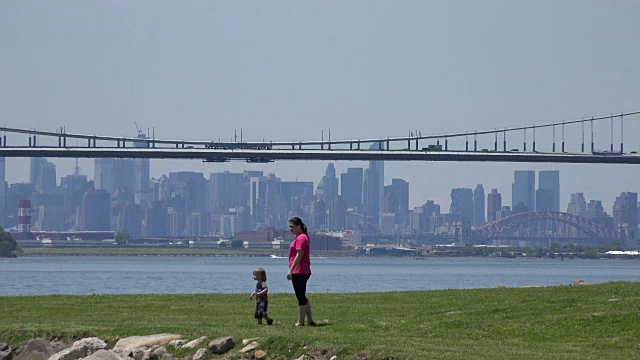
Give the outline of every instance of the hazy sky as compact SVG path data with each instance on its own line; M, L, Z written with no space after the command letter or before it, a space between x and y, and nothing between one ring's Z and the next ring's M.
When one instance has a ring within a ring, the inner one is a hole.
M370 1L46 1L0 0L0 125L52 130L65 126L68 132L121 136L136 136L136 123L145 130L153 127L156 138L232 140L235 130L243 129L244 140L317 140L330 129L332 139L372 138L405 135L417 129L425 134L539 124L640 110L640 1L554 0L550 1ZM584 165L485 163L386 162L386 184L396 177L410 181L411 207L433 198L448 212L450 188L483 184L487 193L494 187L503 193L503 204L510 205L513 170L561 170L561 209L565 210L571 192L584 192L587 199L602 199L608 214L616 196L623 191L640 192L640 167L632 165ZM248 169L272 172L285 180L319 181L328 162L298 162L205 164L199 161L151 160L151 176L181 170L208 173ZM625 150L640 150L640 115L625 120ZM7 182L28 182L28 159L7 159ZM597 126L596 148L609 148L610 124ZM580 127L567 128L568 150L579 150ZM58 177L72 173L74 160L49 159L57 164ZM550 151L550 133L537 133L537 149ZM350 167L366 167L364 162L335 162L338 175ZM93 179L93 160L80 159L81 171ZM523 137L513 135L513 147L522 148ZM477 139L490 149L493 138ZM620 143L617 123L614 143Z

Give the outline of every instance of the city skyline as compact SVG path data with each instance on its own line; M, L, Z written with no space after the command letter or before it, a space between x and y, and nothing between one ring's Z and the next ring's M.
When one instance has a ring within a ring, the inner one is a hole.
M639 110L640 70L634 62L640 55L636 34L640 33L640 6L633 2L538 1L534 3L466 0L455 2L324 1L320 3L285 0L275 4L254 1L221 3L196 0L188 5L162 0L151 3L89 2L60 2L54 7L35 2L3 2L0 6L0 42L4 45L0 65L0 125L55 131L63 126L69 132L134 137L139 129L158 138L231 141L241 134L244 141L327 139L351 139L459 132L568 121ZM386 162L384 184L398 177L410 182L412 207L429 198L443 204L451 187L472 187L481 182L486 189L511 187L513 170L562 170L561 188L573 185L588 197L602 199L607 210L621 191L638 191L639 168L625 165L565 165L543 164ZM239 163L205 164L199 161L151 160L150 173L155 178L172 170L207 172L252 170L276 173L284 178L315 182L328 164L324 161L283 161L264 165ZM625 119L624 151L640 151L640 117ZM612 132L607 121L595 125L596 149L620 143L617 121ZM6 177L10 183L28 181L28 159L6 159ZM566 140L568 151L579 150L581 129L567 127ZM536 133L537 149L551 151L551 129ZM72 172L76 163L70 159L49 159L62 174ZM367 167L363 162L334 163L339 174L349 167ZM93 174L93 159L80 159L81 173ZM514 135L508 143L522 149L523 136ZM493 138L478 137L482 148L492 148ZM570 195L562 193L560 202L566 205ZM566 137L557 128L556 141Z
M409 199L408 210L424 205L428 201L432 201L447 210L451 204L451 191L457 189L469 189L473 195L479 186L483 186L483 204L485 221L487 216L486 211L488 204L488 196L494 188L501 197L502 206L509 206L512 210L517 202L521 202L532 210L546 210L557 211L554 205L547 205L540 209L536 200L540 197L537 193L541 190L550 188L550 183L557 183L560 189L559 193L553 196L559 203L559 211L567 212L572 200L572 194L583 194L585 199L601 201L607 214L612 215L615 200L620 194L629 192L634 193L640 192L626 189L617 191L616 195L611 199L600 199L582 191L564 190L567 188L560 185L560 181L563 177L561 170L513 170L509 178L505 179L505 183L509 183L509 192L506 188L488 187L481 183L469 181L467 185L450 187L447 192L436 197L419 200L411 198L411 182L408 183ZM201 174L206 181L212 175L228 172L236 174L246 172L263 172L264 176L272 175L284 181L312 182L315 195L324 180L328 175L327 171L336 178L337 183L331 193L343 196L345 189L353 191L353 186L344 185L345 178L349 181L349 175L354 171L360 171L361 182L365 177L367 170L366 162L364 167L350 166L341 172L336 170L335 161L327 161L327 167L324 172L325 176L317 174L316 179L311 181L283 178L276 173L245 169L237 172L227 170L209 173L186 170L177 170L155 177L150 177L149 180L156 180L168 176L172 173L190 173ZM118 184L122 184L127 175L131 175L132 187L137 189L140 185L134 185L142 180L135 175L133 160L129 158L132 162L130 170L123 169L124 173L120 173L120 178L114 183L101 184L100 180L96 181L101 173L99 166L94 166L94 174L88 174L81 171L77 174L86 176L88 181L93 181L96 189L116 189ZM49 177L49 183L57 171L56 166L45 158L33 158L28 177L30 181L14 183L13 184L34 184L36 190L43 191L42 180L35 178L35 169L38 165L43 166L45 174L53 168L54 174L44 175ZM527 185L529 196L533 203L526 202L520 198L514 199L513 193L515 184L525 175L527 176ZM60 186L62 179L73 174L80 169L74 167L74 172L66 174L61 174L55 178L56 186ZM121 159L104 158L106 159L91 159L95 162L104 162L113 166L113 162ZM393 181L385 181L383 186L392 186ZM407 180L400 177L393 177L392 180ZM381 161L374 161L368 163L389 163ZM319 198L323 198L321 189ZM134 204L140 202L133 199ZM12 185L8 180L7 186ZM364 196L361 190L360 196ZM612 206L606 206L609 202ZM544 180L540 180L541 175ZM563 201L566 197L567 201Z

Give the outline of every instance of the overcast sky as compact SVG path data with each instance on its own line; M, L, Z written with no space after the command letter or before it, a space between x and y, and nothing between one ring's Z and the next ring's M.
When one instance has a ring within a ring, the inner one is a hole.
M121 136L136 136L136 122L143 130L154 129L156 139L230 140L242 128L244 140L318 140L330 130L332 139L372 138L404 135L416 130L426 134L540 124L640 110L640 1L555 0L551 1L347 1L46 1L0 0L0 125L50 130L65 126L68 132ZM503 193L503 204L510 205L513 170L561 170L561 209L565 210L571 192L584 192L587 200L600 198L609 214L615 197L624 191L640 192L640 167L633 165L584 165L485 163L386 162L386 184L394 177L409 180L412 207L434 198L448 212L450 188L484 186L487 193L494 187ZM152 177L179 170L204 172L262 170L288 180L319 181L328 162L300 162L203 164L199 161L151 160ZM640 150L640 116L626 118L624 126L625 150ZM7 159L7 182L28 182L28 159ZM610 123L596 126L596 148L608 149L610 142ZM579 150L580 127L567 128L568 150ZM72 173L74 160L49 159L57 164L58 177ZM537 149L551 150L550 134L537 133ZM364 162L335 162L338 175L350 167L367 167ZM93 179L93 160L80 160L81 171ZM493 137L479 140L487 147L493 147ZM516 136L512 147L522 148L522 137ZM617 122L614 143L621 141Z

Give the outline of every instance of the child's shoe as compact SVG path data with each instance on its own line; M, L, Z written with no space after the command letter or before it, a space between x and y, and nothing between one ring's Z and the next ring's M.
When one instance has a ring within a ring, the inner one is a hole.
M267 320L267 325L272 325L273 321L274 320L270 318L268 319Z

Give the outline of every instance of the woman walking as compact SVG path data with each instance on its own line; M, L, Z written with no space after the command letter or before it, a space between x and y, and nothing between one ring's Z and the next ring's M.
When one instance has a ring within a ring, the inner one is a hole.
M299 217L294 217L289 220L289 229L296 237L290 246L289 257L289 268L286 279L291 280L298 303L298 321L293 325L298 326L305 326L305 316L310 327L316 325L312 318L311 304L306 297L306 288L307 282L311 275L309 248L309 240L306 226Z

